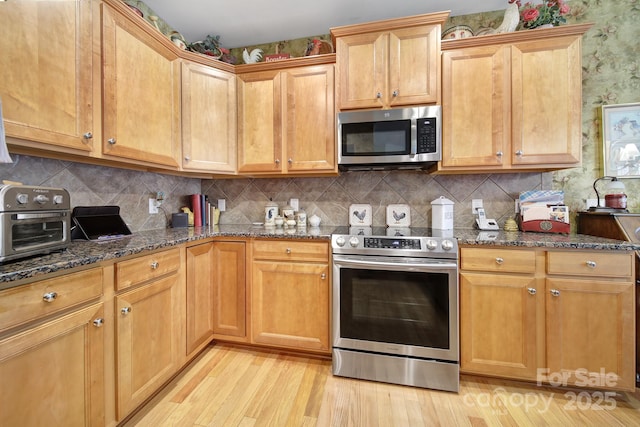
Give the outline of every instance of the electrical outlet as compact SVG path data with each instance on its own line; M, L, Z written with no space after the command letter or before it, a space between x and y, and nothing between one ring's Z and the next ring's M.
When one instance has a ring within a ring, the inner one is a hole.
M477 214L477 209L479 208L483 208L483 200L481 199L472 199L472 212L473 214Z
M218 199L218 209L221 211L219 212L224 212L226 209L226 199Z
M157 200L154 198L149 198L149 214L157 214L158 212L158 207Z

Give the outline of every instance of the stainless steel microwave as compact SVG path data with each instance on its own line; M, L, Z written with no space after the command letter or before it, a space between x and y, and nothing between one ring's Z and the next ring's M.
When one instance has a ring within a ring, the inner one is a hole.
M340 170L359 169L364 170L387 169L422 169L427 168L442 158L441 145L441 107L433 105L385 110L351 111L339 113L337 123L338 162Z

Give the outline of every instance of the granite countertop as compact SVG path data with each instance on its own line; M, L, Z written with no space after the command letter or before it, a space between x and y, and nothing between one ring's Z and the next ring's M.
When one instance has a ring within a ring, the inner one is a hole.
M172 229L162 229L138 232L124 238L104 242L88 241L73 241L67 249L49 254L0 264L0 289L12 287L12 282L21 281L43 275L77 267L86 266L103 261L109 260L213 237L277 238L294 239L329 240L334 233L348 233L348 227L323 226L303 229L287 230L240 224L241 225L223 225L211 227ZM473 229L460 229L436 232L427 228L411 228L411 235L420 236L442 235L458 239L459 244L522 247L563 248L605 250L640 250L640 244L576 234L566 235L548 233L514 232L495 231L484 232Z

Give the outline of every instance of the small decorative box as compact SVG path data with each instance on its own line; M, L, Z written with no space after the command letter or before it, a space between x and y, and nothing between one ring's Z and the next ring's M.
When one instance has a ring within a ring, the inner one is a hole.
M351 204L349 210L349 225L354 226L371 226L372 222L372 210L371 205L367 204Z
M403 204L393 204L387 206L386 211L386 223L388 227L409 227L411 223L410 216L410 209L409 205Z

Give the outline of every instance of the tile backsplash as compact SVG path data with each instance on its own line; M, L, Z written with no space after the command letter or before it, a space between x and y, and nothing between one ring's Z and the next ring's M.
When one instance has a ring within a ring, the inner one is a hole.
M220 224L249 223L263 221L264 207L270 198L282 207L292 198L296 198L309 215L316 214L320 216L324 225L347 225L349 205L355 203L372 204L374 226L385 225L386 206L390 204L410 204L412 226L430 227L431 221L431 201L442 195L454 202L454 226L460 228L472 228L474 218L471 211L471 199L483 199L488 216L497 219L500 225L514 214L514 201L522 190L551 189L551 173L472 175L432 175L416 171L347 172L336 177L318 178L260 178L205 180L75 163L13 154L14 164L0 164L0 179L18 181L24 184L66 188L70 193L72 206L118 205L121 209L121 216L133 231L168 227L171 214L188 205L188 195L201 192L208 195L215 204L218 199L225 199L227 210L221 215ZM159 214L149 215L147 200L159 191L164 192L165 198Z

